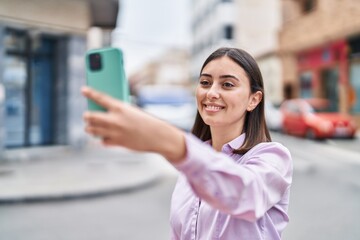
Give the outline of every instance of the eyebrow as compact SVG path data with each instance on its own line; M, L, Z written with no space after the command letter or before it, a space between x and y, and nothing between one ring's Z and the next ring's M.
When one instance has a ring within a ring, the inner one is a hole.
M238 81L240 81L236 76L228 74L224 75L221 75L220 78L230 78L234 79ZM201 73L200 76L201 78L201 76L208 77L212 78L212 75L205 73Z

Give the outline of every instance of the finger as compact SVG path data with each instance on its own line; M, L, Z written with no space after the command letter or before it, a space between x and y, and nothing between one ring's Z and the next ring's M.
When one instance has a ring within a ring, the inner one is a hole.
M125 144L125 138L118 135L114 134L114 132L109 130L108 128L97 127L93 127L87 126L85 129L86 132L95 137L100 138L103 145L108 146L124 146Z
M110 138L104 138L103 137L102 142L103 145L111 147L112 146L119 146L119 144L115 141L114 141Z
M114 119L109 113L97 112L85 112L83 116L84 120L88 125L93 126L104 127L108 127L115 124L115 123L119 122L120 119L117 119L115 122Z
M122 103L119 101L110 96L95 90L89 87L85 86L83 86L81 90L82 94L89 99L93 100L96 103L100 105L106 109L109 110L116 108L118 108Z
M85 129L85 131L91 135L104 139L108 139L112 137L111 134L113 133L107 129L107 128L95 126L86 126Z

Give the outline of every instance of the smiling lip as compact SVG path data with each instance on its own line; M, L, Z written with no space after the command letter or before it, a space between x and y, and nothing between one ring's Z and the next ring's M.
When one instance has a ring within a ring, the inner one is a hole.
M204 109L209 112L217 112L223 109L225 108L222 106L212 104L210 105L204 104Z

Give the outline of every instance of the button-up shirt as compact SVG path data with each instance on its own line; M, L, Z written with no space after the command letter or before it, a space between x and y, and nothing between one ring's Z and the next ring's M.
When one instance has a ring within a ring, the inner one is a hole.
M244 155L234 154L233 150L238 148L244 143L245 133L223 146L222 151L218 152L211 148L210 143L205 144L191 134L186 134L187 155L183 162L174 166L181 171L172 196L170 216L171 232L171 240L203 240L214 239L233 240L237 239L248 240L263 239L274 240L281 239L281 234L289 220L287 212L288 211L290 187L292 180L292 160L289 152L285 146L275 142L265 142L256 145Z

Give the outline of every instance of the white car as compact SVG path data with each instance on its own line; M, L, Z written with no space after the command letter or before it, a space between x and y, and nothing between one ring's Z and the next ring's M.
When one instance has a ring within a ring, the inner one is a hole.
M189 104L178 105L162 104L152 104L144 105L143 108L144 111L149 113L154 116L163 120L179 128L189 132L193 125L195 119L196 109L194 104L187 103Z
M279 108L275 107L273 103L269 101L266 101L265 104L265 117L268 129L271 131L282 131L283 121L283 116Z
M173 87L153 86L147 86L139 91L137 103L144 111L149 113L154 116L172 124L186 131L191 131L195 119L196 113L196 108L195 99L190 90L181 87L171 86Z

